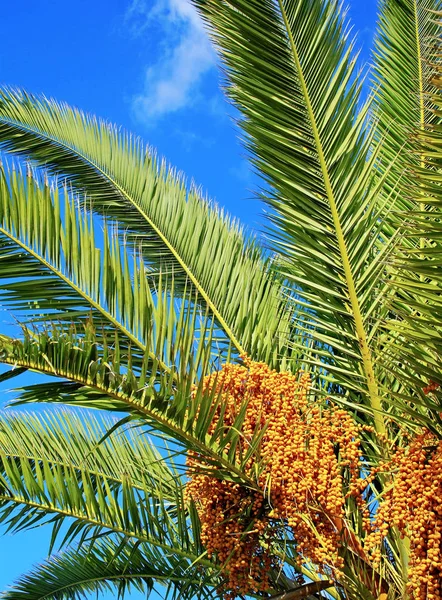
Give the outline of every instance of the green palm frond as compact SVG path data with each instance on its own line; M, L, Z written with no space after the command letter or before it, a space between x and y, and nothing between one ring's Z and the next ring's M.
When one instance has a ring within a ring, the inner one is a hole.
M170 554L165 555L144 544L139 544L121 537L93 541L52 556L16 581L13 585L0 596L4 600L68 600L88 597L92 593L114 592L120 598L133 591L141 592L147 597L155 589L172 598L207 598L216 596L213 588L216 583L216 575L206 567L204 570L184 559Z
M157 581L182 594L206 593L200 586L217 587L221 569L215 557L209 560L199 538L199 518L192 503L185 508L183 497L184 480L173 465L173 456L158 452L139 430L120 429L118 433L108 434L115 422L108 419L96 419L90 414L79 417L67 412L57 415L10 414L3 418L0 428L0 520L11 533L47 524L53 527L51 550L57 542L61 548L67 547L66 553L52 556L28 576L24 576L5 597L26 587L29 593L45 588L48 596L58 597L62 587L72 594L76 582L79 592L93 590L89 585L105 586L109 583L134 584L146 577L150 583ZM285 590L286 583L275 568L272 578L276 589ZM87 576L71 579L76 571ZM44 572L52 574L44 578Z
M182 494L183 483L177 473L167 468L163 457L154 449L146 438L142 440L124 432L106 438L105 442L99 443L111 424L91 419L89 425L66 412L58 418L23 416L19 415L3 418L0 433L0 519L10 531L16 531L47 523L53 526L53 545L58 534L63 543L118 534L153 546L164 553L173 552L196 561L202 552L198 540L193 541L188 527ZM118 458L113 455L113 450L121 450ZM134 455L135 461L128 461Z
M396 302L395 308L403 319L395 326L396 335L408 342L404 347L402 361L407 361L414 366L416 374L423 374L423 383L415 378L412 382L421 390L431 383L437 384L429 396L424 401L432 411L432 417L440 426L440 408L442 404L442 395L438 387L442 382L441 367L442 351L442 229L440 216L442 204L441 181L442 155L441 151L442 127L440 120L442 103L441 98L441 49L440 34L441 30L440 13L431 15L432 25L437 27L438 39L435 35L427 56L426 105L433 115L433 122L426 122L415 127L413 139L415 160L413 172L414 179L409 188L409 197L412 203L404 218L405 238L401 248L402 252L396 259L399 267L398 284L406 297L407 302Z
M103 416L98 417L90 413L76 413L65 411L45 412L37 414L16 412L8 410L2 412L0 427L0 443L3 453L12 459L22 456L42 458L61 465L73 464L94 473L102 473L110 479L115 478L121 482L121 477L124 473L130 480L132 486L138 490L158 489L162 496L169 501L175 501L177 486L180 487L179 474L166 463L165 458L147 438L125 427L104 439L105 434L115 426L115 419Z
M197 403L188 411L192 387L218 366L221 357L228 358L228 338L215 325L208 309L202 312L198 296L191 285L175 293L175 283L168 284L160 273L155 278L155 287L152 292L148 284L149 272L140 257L135 257L130 267L127 255L116 237L105 233L101 249L94 246L94 227L87 212L82 212L66 195L63 203L57 187L52 190L32 177L24 179L19 170L9 172L0 182L2 203L0 236L3 246L0 250L0 272L4 281L0 290L6 304L32 318L33 331L24 329L24 342L6 340L4 361L72 380L76 385L62 384L60 389L70 391L63 399L69 403L78 387L99 384L102 408L133 410L139 415L138 404L142 396L143 410L150 406L148 413L152 416L152 406L159 407L154 420L170 432L173 419L172 434L180 437L195 417ZM204 400L205 410L198 404L199 418L194 424L199 430L198 437L204 441L213 411L209 397ZM91 394L92 398L84 402L85 406L95 405L97 395ZM108 394L117 398L109 403ZM54 387L46 386L45 393L50 389L54 393ZM43 327L35 329L40 321Z
M88 212L79 205L79 200L71 197L66 189L50 188L29 172L25 177L19 169L5 169L0 175L0 275L2 282L0 293L3 304L32 320L33 325L56 322L58 327L71 327L74 322L81 328L87 323L92 323L101 344L111 343L117 331L120 345L126 352L130 346L132 361L140 366L144 356L158 363L157 367L170 371L174 365L173 343L179 345L179 338L185 325L189 327L187 334L193 341L198 323L193 322L197 311L194 293L184 286L180 295L174 293L174 288L160 274L156 274L154 284L148 267L136 253L131 257L115 233L104 227L102 236ZM183 307L179 316L174 309L174 300ZM194 316L189 320L184 314Z
M430 413L426 425L440 430L439 413L441 400L436 389L430 397L424 392L430 381L440 381L441 340L439 299L441 289L439 256L437 236L440 208L434 198L438 193L438 166L430 158L438 141L430 141L430 137L438 137L441 115L438 105L437 74L440 43L440 23L438 13L442 8L441 0L383 0L380 4L380 18L375 44L374 83L374 115L375 139L379 149L379 161L377 166L380 176L388 169L381 198L394 198L394 209L384 216L384 231L387 236L398 231L400 242L389 268L389 313L381 325L380 346L381 362L384 369L384 387L394 390L395 403L414 420L421 420L426 412ZM408 403L412 396L413 406Z
M264 198L271 206L273 247L283 256L278 266L281 272L294 283L304 306L304 319L295 322L324 348L316 364L326 366L339 384L357 391L378 412L381 407L370 343L371 329L379 311L372 314L375 306L382 307L384 289L381 280L385 262L395 243L394 238L383 248L378 247L381 228L377 197L381 184L373 184L376 153L369 154L370 140L365 134L367 107L358 112L361 82L355 75L356 56L349 41L342 9L337 1L285 0L263 2L239 0L194 0L197 6L212 28L215 41L220 48L230 82L227 91L243 114L242 126L245 132L247 145L255 157L254 161L270 186L270 192ZM375 418L379 430L383 430L382 418L378 414Z
M117 246L112 248L108 239L105 240L103 253L95 244L95 230L87 214L71 202L66 189L62 194L56 187L52 189L33 178L31 172L25 179L20 170L5 170L1 175L0 186L1 216L1 274L3 281L1 291L3 303L31 318L33 322L55 320L59 323L66 321L70 324L74 318L86 320L92 319L100 329L118 329L121 337L126 339L126 345L131 344L144 352L143 335L137 337L129 326L130 311L121 314L126 304L129 310L134 304L134 294L130 280L128 264L121 265L121 249ZM153 304L152 298L143 290L137 290L143 302L142 312L148 320ZM144 283L147 275L143 272L139 280ZM127 293L129 287L130 298Z
M218 209L210 206L193 188L187 193L184 181L162 163L134 137L65 105L19 92L4 90L0 96L0 145L6 150L18 153L58 174L68 177L72 185L86 194L93 210L122 226L127 243L140 250L148 268L165 273L173 273L175 287L191 285L198 294L199 302L208 308L218 324L238 352L247 352L254 358L280 364L281 355L290 353L287 343L289 316L277 279L270 271L268 261L253 241L245 241L243 230Z
M399 233L400 242L388 268L389 280L389 314L381 325L380 346L381 361L385 374L384 387L394 390L395 403L413 420L426 421L426 425L441 432L439 416L441 400L436 389L429 397L424 391L431 381L440 381L441 340L439 296L441 291L439 243L437 237L440 208L437 200L439 183L439 165L431 157L436 146L441 115L438 106L437 73L439 60L440 24L437 13L442 7L440 0L408 0L394 1L384 0L381 4L380 18L375 51L375 87L374 98L375 138L380 149L378 169L381 175L386 168L390 168L381 197L394 197L395 207L384 217L384 229L387 235L394 231ZM429 411L428 419L421 416ZM408 404L411 396L414 405Z
M412 131L420 130L419 115L431 122L437 117L427 97L420 97L430 89L428 63L437 25L428 10L428 1L415 6L412 2L383 2L378 44L377 85L381 92L366 106L359 109L361 80L354 71L356 62L343 11L337 1L279 0L275 2L251 2L240 0L194 0L206 20L225 64L228 81L227 91L242 113L245 141L270 188L262 197L271 206L273 248L280 254L276 268L293 284L288 293L295 294L301 308L294 317L294 326L304 331L303 347L310 338L313 349L307 361L326 374L325 380L338 385L337 391L347 390L344 400L350 407L362 401L374 410L374 421L378 432L386 431L381 409L400 421L409 410L410 419L427 424L434 418L428 414L429 405L422 391L438 360L427 347L425 335L409 333L403 319L411 319L425 294L433 294L433 289L422 290L422 279L408 285L398 271L404 247L429 245L427 234L415 243L409 233L417 225L410 214L404 215L404 207L422 207L425 202L416 188L398 183L399 171L424 165L413 144ZM404 101L398 96L401 139L393 143L394 135L385 140L387 112L374 128L370 126L370 110L381 112L399 83L388 79L388 74L412 42L416 44L404 76L414 79L403 91ZM400 35L394 25L397 19L405 21L400 27L417 32L418 39L398 46ZM409 147L400 160L395 157L407 138ZM414 85L413 100L405 102ZM391 50L384 58L382 48Z
M80 337L74 332L60 334L57 330L32 336L26 335L23 341L2 338L0 361L19 367L26 367L57 378L56 382L31 385L24 388L18 398L21 403L49 402L130 413L133 417L151 428L153 434L163 434L175 440L181 447L198 453L213 465L213 474L219 477L237 480L248 486L257 489L256 481L245 475L244 469L251 456L257 455L263 430L257 430L248 442L239 458L235 453L236 446L242 443L242 425L245 417L246 403L240 410L232 428L224 428L223 423L223 410L217 412L222 398L214 391L204 391L191 362L189 370L185 368L177 372L163 372L159 377L155 369L150 378L143 369L138 374L121 363L117 337L113 348L107 347L100 352L93 331L89 328L87 337ZM209 369L206 359L201 362L204 368ZM215 416L219 425L212 428ZM130 365L130 356L125 359Z
M440 116L431 109L431 75L434 45L439 34L439 27L434 12L442 9L441 0L381 0L379 11L379 22L375 41L373 83L375 137L380 144L380 161L382 170L391 169L386 181L387 195L393 190L400 210L410 210L418 199L409 197L408 186L414 184L413 172L410 167L419 165L420 157L415 153L414 134L416 129L423 129L440 121Z
M57 543L68 548L64 554L52 556L29 575L23 577L5 596L18 593L38 594L37 589L44 589L49 597L71 597L93 590L111 589L112 585L121 586L121 590L160 582L184 593L195 594L207 578L212 585L218 569L207 558L199 540L192 538L198 531L194 515L190 515L184 508L182 480L176 471L167 467L165 459L145 438L125 430L102 439L113 423L108 420L97 420L90 415L82 419L65 412L57 416L9 415L2 419L0 430L0 520L12 532L47 524L52 526L51 549Z

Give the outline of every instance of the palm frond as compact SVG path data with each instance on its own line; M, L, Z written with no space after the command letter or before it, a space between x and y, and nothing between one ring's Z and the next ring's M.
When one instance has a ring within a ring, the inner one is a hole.
M145 437L141 440L125 432L110 436L101 442L107 424L91 419L89 426L67 412L57 418L17 415L3 419L0 431L0 520L13 532L47 523L53 526L52 546L60 536L63 544L116 534L151 545L164 553L172 552L195 562L202 552L199 541L191 538L182 494L183 483L178 475L166 467L164 460ZM118 457L111 452L116 449L122 451ZM135 462L127 461L135 455Z
M131 348L132 361L140 365L145 355L156 361L159 351L167 342L170 346L179 336L175 328L180 320L177 316L170 327L174 299L184 305L194 303L195 297L183 288L181 295L174 298L173 287L160 275L156 274L154 284L148 268L136 253L131 257L117 235L105 226L102 235L91 219L90 213L79 205L79 200L70 196L67 189L51 188L29 172L25 177L19 168L11 170L4 168L0 175L0 296L4 305L17 312L20 318L31 318L34 328L40 323L46 326L54 322L62 329L76 324L80 330L92 322L101 345L106 344L118 332L121 349ZM158 367L170 371L174 362L173 352L162 351ZM191 327L188 336L195 337L195 331ZM181 326L192 324L182 319ZM101 244L94 240L102 238Z
M134 488L141 490L158 489L158 493L171 502L176 500L176 490L181 486L179 473L167 465L167 458L161 454L146 436L139 434L127 427L122 427L112 435L105 436L115 425L115 419L83 412L61 411L41 412L37 415L6 410L2 412L0 427L0 446L4 454L11 459L21 456L32 457L36 460L43 459L62 465L75 465L92 473L102 474L110 479L114 478L121 483L122 476L126 474Z
M375 137L380 146L379 159L381 172L387 168L391 169L385 182L386 194L393 192L396 197L397 210L409 210L413 208L417 199L409 196L408 189L414 182L412 166L418 166L421 159L415 151L414 136L415 129L423 129L440 121L440 116L432 110L430 97L431 89L430 80L433 48L439 34L437 20L434 16L434 11L440 10L442 6L441 0L381 0L379 10L379 19L375 41L373 77L374 121ZM387 222L396 216L393 212Z
M242 126L245 133L245 141L270 188L262 197L271 207L273 248L283 256L278 269L294 284L303 308L295 319L296 326L305 330L306 335L322 347L322 351L315 361L318 368L328 368L338 384L352 390L376 411L375 421L379 430L383 430L380 399L370 341L371 328L377 316L370 314L376 304L383 310L383 286L380 282L386 258L394 247L394 238L384 247L379 247L380 219L377 196L382 184L373 182L376 153L369 151L370 139L365 134L368 107L358 111L362 81L355 72L356 59L342 8L337 1L309 0L248 1L242 0L194 0L196 5L210 26L226 67L229 94L243 114Z
M154 589L159 593L163 585L169 598L206 598L213 597L215 592L213 588L216 577L210 569L200 569L198 565L171 553L165 554L148 545L117 537L97 540L84 544L79 548L74 547L62 553L53 555L22 577L0 595L3 600L69 600L89 597L92 592L98 593L112 592L123 598L130 592L137 591L149 596Z
M52 556L44 564L19 580L7 595L26 589L31 593L46 586L46 595L57 597L63 587L69 593L104 589L113 583L122 585L163 582L171 592L195 594L197 586L216 588L223 572L215 556L209 560L199 538L200 525L198 516L192 503L185 507L183 498L184 482L173 465L173 458L158 452L138 430L121 429L109 435L113 421L97 419L88 414L78 418L68 411L55 415L7 414L0 428L0 522L6 525L7 531L15 532L46 524L52 526L51 552L57 542L67 552ZM286 589L286 583L276 568L271 576L275 591ZM71 580L75 572L87 575ZM41 577L45 571L50 576ZM104 559L97 563L97 556Z
M441 50L440 33L442 29L439 13L427 15L438 32L438 37L434 36L427 58L428 62L425 81L426 105L437 120L416 125L414 132L414 155L413 182L409 188L410 209L405 213L404 223L405 239L401 247L401 253L396 259L398 274L395 284L402 290L402 297L393 306L402 319L393 326L397 339L406 339L400 361L396 361L392 369L394 373L410 364L408 378L419 391L422 403L427 406L440 434L442 397L440 386L442 382L441 370L442 350L442 268L442 229L440 216L442 208L441 181L441 142L442 127L440 123L441 105ZM396 358L393 347L387 355L391 362ZM419 382L418 374L422 375Z
M143 425L151 428L152 433L163 434L175 440L181 447L203 456L206 461L213 464L213 474L219 477L234 479L255 489L259 489L256 482L244 474L244 466L253 454L258 452L260 438L264 432L257 430L247 444L247 449L239 461L235 456L234 448L242 437L241 428L245 417L246 403L239 413L232 428L223 428L223 413L218 414L219 426L213 428L213 424L221 399L214 386L213 391L203 391L201 373L190 359L188 365L183 364L180 371L158 373L155 368L150 375L142 370L138 373L126 367L130 362L130 355L125 363L120 363L120 353L117 337L114 348L107 347L100 351L93 332L90 328L87 337L78 336L75 332L54 332L24 337L23 341L9 340L3 336L0 361L18 367L26 367L57 378L57 382L31 385L22 389L17 401L29 403L40 402L58 403L130 413ZM200 350L201 369L209 370L208 357Z
M152 292L148 284L149 273L141 257L135 257L130 268L127 255L115 236L104 235L102 251L94 246L94 227L87 212L83 213L66 195L62 220L58 188L51 190L30 176L25 180L18 169L1 179L2 218L0 257L0 274L5 278L0 290L6 304L32 318L32 330L24 327L24 342L5 340L5 361L21 361L21 368L31 368L73 380L74 385L64 383L61 387L72 400L73 389L95 383L97 373L101 373L101 408L121 408L141 413L126 399L134 395L162 407L164 424L170 433L169 419L176 414L190 423L196 413L189 409L192 386L219 365L221 358L227 359L231 348L224 333L217 328L209 310L202 311L198 297L190 285L179 292L159 274L155 277L155 288ZM204 439L210 421L201 428L202 415L212 414L211 399L207 397L204 412L200 409L200 438ZM183 435L182 424L173 428L173 435ZM108 393L117 394L116 402L105 402ZM50 389L55 393L54 386L46 386L45 393Z
M280 285L270 271L268 262L253 241L245 241L243 230L218 209L211 206L193 188L187 193L184 180L161 163L134 137L65 105L19 92L3 90L0 97L0 145L10 152L15 152L69 179L71 184L87 194L93 210L122 226L127 243L139 248L148 267L164 273L173 273L175 287L191 285L198 294L199 302L206 306L238 352L246 352L255 358L275 363L289 352L287 304L281 293Z
M430 381L439 381L440 367L440 311L437 304L441 286L438 278L435 233L434 225L439 219L440 210L425 182L438 181L437 168L428 158L432 151L428 144L428 133L439 129L441 116L437 106L435 87L440 31L438 12L442 7L440 0L383 0L380 4L380 15L375 45L373 95L374 140L378 153L377 171L384 181L379 198L382 203L388 197L393 208L382 215L384 237L394 234L400 239L393 257L389 257L386 277L388 310L379 321L378 349L382 386L392 397L397 408L412 421L421 423L440 431L439 413L440 399L436 390L429 397L425 392Z

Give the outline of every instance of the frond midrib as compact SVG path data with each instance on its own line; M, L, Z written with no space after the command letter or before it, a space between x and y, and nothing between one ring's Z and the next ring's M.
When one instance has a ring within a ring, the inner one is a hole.
M416 51L417 55L418 77L418 82L419 92L418 99L419 103L420 123L420 128L424 127L425 123L425 115L424 92L424 86L423 75L422 62L421 41L419 33L419 20L418 13L417 0L413 0L413 5L415 25L415 31Z
M424 132L426 123L425 122L424 84L422 62L421 39L419 32L419 20L417 0L413 0L413 5L415 25L415 36L417 57L418 73L418 84L419 90L418 94L419 110L419 130ZM422 153L420 155L420 165L421 169L424 169L426 165L425 159ZM420 207L420 211L426 211L426 206L425 201L421 198ZM425 240L421 236L419 243L421 249L425 248Z

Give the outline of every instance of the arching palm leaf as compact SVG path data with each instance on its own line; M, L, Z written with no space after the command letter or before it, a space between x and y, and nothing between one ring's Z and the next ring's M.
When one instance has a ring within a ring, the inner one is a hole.
M380 410L403 415L403 401L421 406L412 417L425 422L427 405L421 391L430 373L434 373L434 361L424 343L414 347L414 357L401 358L401 348L408 343L406 329L402 327L404 310L416 297L398 274L397 257L401 256L405 233L403 213L403 188L397 186L398 172L415 164L405 159L395 163L398 149L415 125L405 131L404 122L421 113L420 86L414 81L416 96L407 103L409 88L405 86L398 98L401 141L397 134L385 141L386 121L396 110L391 106L374 129L366 118L371 105L359 109L361 80L354 74L355 58L342 9L337 1L279 0L275 2L247 2L240 0L194 0L206 20L225 64L228 78L227 91L242 113L245 141L270 188L262 197L271 207L273 248L280 253L279 271L294 282L304 310L296 314L295 323L323 348L309 360L332 374L339 391L347 390L351 406L362 400L374 410L374 422L379 433L386 430ZM416 60L425 61L426 56L418 53L437 28L425 12L428 2L418 6L416 15L410 3L383 2L378 48L377 84L381 87L377 105L380 112L392 99L397 82L388 80L388 70L400 61L400 53L407 53L408 41L397 49L399 34L394 22L402 18L401 29L418 28L418 36L405 78L414 70L420 73ZM393 332L399 327L401 331L399 344ZM382 48L388 48L391 54L384 58ZM390 379L394 368L395 385Z
M251 456L257 454L260 438L265 431L257 430L239 460L234 450L242 437L241 430L247 406L242 407L232 428L223 428L223 413L217 414L220 398L215 392L204 392L200 384L195 386L195 373L183 371L178 374L163 373L160 379L154 375L149 380L143 372L138 375L120 363L119 350L107 348L100 354L93 332L89 330L87 338L81 338L74 333L58 335L56 331L52 335L26 336L23 341L3 339L1 361L12 365L29 368L62 379L54 383L30 385L22 391L21 402L44 402L70 404L85 407L128 412L157 432L161 432L179 442L183 448L193 451L204 456L206 461L213 464L213 474L225 478L234 478L253 488L257 488L256 481L245 475L244 468ZM216 414L220 425L209 434Z
M173 593L205 596L212 587L212 595L219 582L220 566L214 557L209 561L199 539L199 521L193 505L184 508L183 495L184 484L177 471L168 467L170 457L161 455L139 431L124 430L105 436L113 424L110 420L99 421L88 414L86 420L66 411L57 417L43 414L38 417L16 414L5 417L0 428L0 521L6 523L8 530L14 532L46 523L53 526L52 548L58 540L68 551L52 556L30 574L23 577L3 596L27 594L32 596L42 593L54 598L67 597L121 585L121 590L146 586L148 590L156 581L168 586ZM276 589L285 589L287 581L275 570L274 577Z
M213 573L208 570L203 570L183 559L170 554L166 556L156 551L149 546L128 541L124 538L117 537L113 539L97 540L50 557L40 565L14 583L2 596L5 600L42 600L49 597L59 600L87 597L92 593L113 592L122 598L132 591L137 591L149 596L154 589L161 593L163 585L168 596L174 598L205 598L214 597L213 587L216 580Z
M61 418L23 416L17 415L2 419L0 434L0 517L12 532L28 528L44 522L52 523L54 527L53 544L57 534L62 530L63 544L69 543L76 539L95 538L116 533L132 539L152 544L164 553L176 551L195 560L200 551L197 541L192 541L187 527L182 496L183 484L177 473L169 470L160 454L145 439L123 432L100 441L110 426L109 422L100 423L91 417L88 424L65 412ZM69 526L61 529L66 521ZM120 452L117 458L115 450Z
M229 339L221 333L218 341L212 318L200 310L198 297L192 287L175 294L174 285L164 284L161 276L156 278L154 293L148 286L149 273L140 257L134 260L131 269L126 255L115 237L111 240L105 234L102 250L94 246L94 226L90 223L89 216L65 198L63 222L61 216L61 200L57 188L52 191L31 177L26 180L16 169L1 180L3 254L0 268L5 281L2 287L5 302L32 317L33 326L40 321L46 326L43 335L26 331L24 343L5 339L4 361L75 381L41 388L33 400L62 399L66 403L76 402L78 388L98 385L99 394L80 394L83 406L98 406L108 409L121 409L145 415L162 430L183 440L198 442L199 449L208 449L205 439L213 413L212 398L198 394L191 400L192 387L217 365ZM198 432L196 436L186 431L192 425Z
M156 159L139 141L109 125L63 105L19 92L3 91L0 98L0 144L7 150L17 152L55 172L68 177L72 184L86 193L94 211L121 224L127 242L140 249L148 266L173 275L175 287L191 285L198 294L199 302L206 306L238 352L247 352L256 358L272 361L288 351L287 336L288 315L285 311L287 305L257 246L252 242L245 242L241 229L218 210L209 206L194 189L187 193L183 180L163 164L158 165Z

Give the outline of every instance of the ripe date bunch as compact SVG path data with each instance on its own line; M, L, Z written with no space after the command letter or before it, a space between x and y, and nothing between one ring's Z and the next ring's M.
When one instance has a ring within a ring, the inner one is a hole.
M190 455L188 460L189 476L186 493L188 499L192 498L200 518L202 540L210 556L216 556L224 574L223 589L227 597L264 591L270 587L269 571L279 563L273 542L278 529L286 528L295 541L300 563L311 561L329 575L338 576L343 564L340 554L345 498L349 495L362 494L359 475L361 470L360 430L349 413L328 402L321 403L309 402L310 376L305 373L291 374L270 369L266 364L254 362L243 356L243 365L227 364L204 380L204 389L221 396L223 409L219 408L213 419L211 433L218 426L221 418L225 427L232 427L239 412L246 402L245 418L242 427L242 451L259 430L265 429L257 451L246 464L246 475L257 478L259 492L230 481L223 481L205 474L202 456ZM260 469L256 469L256 460L260 460Z
M382 542L393 527L397 528L410 548L410 555L407 590L412 600L442 600L442 441L429 431L424 429L412 440L408 446L397 449L390 465L393 484L384 495L379 507L374 524L375 531L368 540L367 547L372 547L374 563L379 564L381 557L380 549Z

